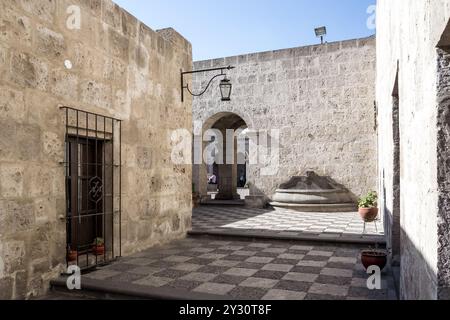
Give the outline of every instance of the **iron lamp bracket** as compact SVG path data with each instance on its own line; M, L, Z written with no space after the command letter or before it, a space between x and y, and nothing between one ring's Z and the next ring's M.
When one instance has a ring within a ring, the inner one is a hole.
M181 69L181 101L184 102L184 90L187 90L188 93L193 96L196 97L202 96L209 88L214 80L219 77L225 77L227 76L226 72L235 68L234 66L226 66L228 67L224 67L207 69L191 71L182 71ZM213 76L210 80L205 88L199 93L193 93L189 87L189 84L185 83L185 75L200 73L212 72L214 71L220 71L220 73Z

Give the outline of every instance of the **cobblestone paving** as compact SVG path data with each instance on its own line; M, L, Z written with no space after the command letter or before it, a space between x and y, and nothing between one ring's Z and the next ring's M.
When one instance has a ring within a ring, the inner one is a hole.
M363 236L364 224L357 212L331 213L322 213L300 212L284 209L249 209L241 207L202 206L193 210L193 231L200 231L212 230L217 231L244 231L249 230L269 234L273 234L284 236L303 237L301 236L314 237L323 239L356 238L377 241L384 240L384 236L383 224L379 221L376 223L370 223L366 225L366 231Z
M153 249L134 255L84 276L92 279L139 285L154 288L172 289L189 299L189 292L220 295L230 299L262 300L261 299L280 300L369 299L383 300L395 298L392 277L383 272L382 290L368 290L366 284L368 276L359 261L360 247L353 245L321 245L317 243L297 243L274 241L255 242L249 241L216 241L212 239L196 238L188 238L163 247Z

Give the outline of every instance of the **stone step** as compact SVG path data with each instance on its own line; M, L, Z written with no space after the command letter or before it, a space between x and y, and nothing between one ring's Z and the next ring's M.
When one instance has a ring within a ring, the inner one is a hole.
M251 230L233 229L212 229L210 230L194 230L188 231L188 235L192 237L200 237L204 236L209 237L218 237L222 239L240 239L263 240L289 241L294 242L314 242L334 244L345 244L368 245L373 246L377 244L380 246L386 246L386 241L384 236L369 235L359 236L319 237L321 236L295 235L284 235L277 233L271 233Z
M75 300L162 300L230 300L229 297L217 295L191 292L180 290L152 287L139 285L126 282L119 282L108 280L101 280L93 279L82 276L81 283L81 290L68 290L66 282L68 277L62 276L50 282L51 290L49 297L55 297L51 300L58 300L58 297L64 297L61 300Z
M302 212L354 212L358 210L357 206L353 203L329 204L295 204L275 202L271 202L270 204L272 207L288 209L297 211Z
M206 201L202 201L201 205L210 206L245 206L245 201L243 200L208 200Z

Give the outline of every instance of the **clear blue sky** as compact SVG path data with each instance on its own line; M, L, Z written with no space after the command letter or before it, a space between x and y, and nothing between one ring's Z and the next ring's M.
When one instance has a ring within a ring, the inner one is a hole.
M326 25L328 29L327 42L363 37L374 34L376 30L370 30L367 26L367 20L370 15L366 12L369 6L375 4L377 0L113 0L118 4L134 15L154 30L169 27L173 27L191 42L193 46L194 60L199 60L236 55L247 53L294 47L318 43L314 33L314 27Z

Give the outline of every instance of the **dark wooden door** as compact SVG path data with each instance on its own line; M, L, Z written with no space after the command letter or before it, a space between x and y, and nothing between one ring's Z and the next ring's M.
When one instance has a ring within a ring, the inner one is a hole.
M69 245L72 250L76 250L80 253L86 252L90 250L93 243L96 238L104 238L103 232L104 228L103 224L104 220L104 160L104 143L100 140L71 137L68 143L69 171L68 180L69 216L70 222L69 233Z

